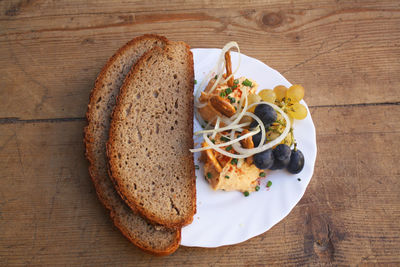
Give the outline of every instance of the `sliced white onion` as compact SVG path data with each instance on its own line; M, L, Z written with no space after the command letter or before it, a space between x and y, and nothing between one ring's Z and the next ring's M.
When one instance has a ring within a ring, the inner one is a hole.
M208 138L206 134L203 134L203 137L206 143L209 145L210 149L213 149L221 154L222 154L229 157L234 158L244 158L249 157L245 155L235 154L230 153L225 150L218 147L215 147L215 143L214 145L209 138Z
M235 144L236 143L240 142L240 141L257 134L260 130L258 129L254 130L256 131L251 131L248 133L237 138L236 139L231 137L231 141L225 142L226 143L214 144L214 142L212 147L223 147ZM191 152L198 152L211 149L211 147L202 147L200 148L194 149L190 149Z
M195 101L195 107L199 109L204 107L207 106L207 102L203 103L199 102L196 103Z
M258 122L261 133L262 134L260 142L257 148L261 147L264 143L266 136L266 132L265 127L261 120L257 116L252 113L246 111L245 116L249 116ZM240 153L242 153L238 151L242 149L244 149L238 144L234 144L233 147L235 150L236 151ZM232 131L231 134L231 136L234 136L234 131ZM245 153L243 154L248 154L246 153ZM251 156L250 153L249 156ZM239 150L236 150L237 149Z
M220 67L218 72L217 73L218 76L216 81L208 93L212 93L215 89L220 83L219 83L222 77L222 75L224 71L226 63L225 60L225 53L231 49L231 48L236 47L238 51L239 55L239 63L237 69L228 77L221 83L223 83L227 82L234 74L238 69L240 64L240 49L237 43L233 41L228 43L222 48L221 53L219 59L217 63L217 67L219 65Z
M200 84L195 91L195 107L200 108L204 107L208 104L204 103L200 103L199 98L201 93L204 89L206 82L210 81L213 76L217 75L217 79L212 87L208 93L212 93L219 84L226 83L238 70L240 66L241 62L241 56L240 49L237 43L233 41L231 41L222 48L221 53L217 62L213 69L204 77ZM225 67L226 62L225 61L225 53L235 47L238 51L238 64L234 72L224 80L220 83Z
M242 127L245 127L250 125L250 123L248 122L245 123L232 125L231 125L219 128L220 129L216 129L204 130L198 131L193 134L197 135L207 133L223 132L224 131L235 129Z
M214 130L217 130L212 134L212 138L216 138L215 137L217 133L218 128L219 129L220 122L220 118L218 115Z
M229 118L225 116L223 116L222 115L221 120L225 125L229 125L232 124L233 121Z
M267 102L258 102L253 104L252 104L247 108L251 108L253 106L261 104L269 105L279 112L284 118L286 122L286 126L282 134L275 139L260 147L260 146L256 148L250 149L246 149L239 147L237 147L233 146L236 151L242 154L249 154L253 155L261 152L273 147L274 146L282 142L289 132L291 127L289 118L283 110L274 104ZM263 140L261 140L260 144L263 144Z

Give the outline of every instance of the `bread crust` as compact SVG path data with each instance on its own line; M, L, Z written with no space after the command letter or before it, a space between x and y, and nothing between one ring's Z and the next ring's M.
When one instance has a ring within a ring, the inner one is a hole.
M119 58L123 56L126 51L139 42L143 40L149 39L159 40L167 43L168 41L165 37L152 34L148 34L134 38L123 46L110 58L102 69L95 82L89 97L89 102L86 116L88 124L84 129L84 133L85 155L89 162L89 173L99 199L103 206L109 211L111 219L115 225L125 237L129 239L132 243L145 252L157 255L167 255L173 253L179 246L181 235L180 229L174 229L174 242L165 249L161 250L150 247L140 240L136 239L130 234L130 230L128 228L120 219L109 200L105 195L99 183L102 178L100 177L98 172L95 167L96 158L94 154L95 148L96 137L93 132L90 131L90 126L92 122L93 124L95 119L93 116L97 97L101 95L102 90L105 83L106 75L110 68Z
M119 113L122 112L121 100L127 92L129 86L129 82L133 76L138 75L142 62L146 61L156 53L161 53L164 51L159 47L155 47L144 54L138 62L131 70L127 76L118 96L115 107L111 115L112 119L110 127L109 138L106 147L109 166L108 171L116 189L119 194L125 201L131 209L140 214L153 223L163 225L169 228L173 228L178 229L193 222L193 217L196 212L196 184L195 179L191 179L191 189L192 209L191 213L182 220L173 222L164 220L152 214L140 205L138 200L127 191L124 187L119 185L122 183L120 177L116 176L117 170L117 165L112 163L113 145L112 139L116 136L116 131L117 125L114 118L117 118ZM189 72L192 78L190 81L190 86L192 89L192 96L193 98L194 78L194 70L193 55L188 44L181 42L174 42L177 43L184 44L188 53L188 64ZM195 178L195 172L193 154L191 154L191 161L193 164L193 168L191 168L191 177ZM191 118L193 118L193 110L194 100L190 101L190 106ZM193 132L193 123L191 123L187 131ZM195 145L192 137L190 141L192 147ZM173 42L169 41L167 45L164 49Z

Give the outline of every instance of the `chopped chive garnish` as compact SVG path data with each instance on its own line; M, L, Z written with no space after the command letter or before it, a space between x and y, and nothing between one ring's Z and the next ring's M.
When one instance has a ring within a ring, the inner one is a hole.
M245 195L243 196L248 197L250 193L247 191L246 191L242 193Z
M266 175L266 173L264 172L262 172L258 175L261 177L265 177Z
M194 80L194 84L197 84L197 80Z
M217 79L218 77L218 75L215 75L214 79Z
M237 88L237 85L234 85L230 88L235 89Z
M236 112L237 108L235 105L235 108L234 106Z
M260 186L256 186L255 189L257 191L261 190L260 189Z
M230 177L226 175L225 178L227 179L231 178Z
M211 139L211 141L214 145L215 143L215 139Z
M231 160L231 164L234 165L236 165L238 161L239 160L235 158Z
M266 186L267 187L271 187L272 183L273 182L269 181L268 182Z
M276 121L276 122L281 125L284 126L285 126L285 123L283 121L279 120Z
M236 101L236 99L232 97L228 96L228 98L230 101L230 103L235 103Z
M245 86L251 87L252 86L252 82L247 79L241 83Z
M211 179L212 177L212 175L209 171L207 174L207 178Z
M220 93L220 97L225 97L226 95L227 94L223 91Z
M230 151L232 148L231 144L230 146L226 147L226 151Z
M224 136L221 136L220 139L222 141L227 142L225 141L230 141L230 139Z
M226 90L225 88L225 94L227 95L231 93L232 93L232 89L231 88L227 88Z
M197 169L199 169L199 165L195 165L195 169L199 170Z
M236 78L234 81L234 84L238 84L239 82L238 78L237 80Z

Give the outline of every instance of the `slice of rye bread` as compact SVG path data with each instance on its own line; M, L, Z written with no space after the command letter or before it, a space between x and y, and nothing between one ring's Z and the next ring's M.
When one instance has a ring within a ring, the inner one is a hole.
M114 223L129 240L138 247L145 251L158 255L167 255L173 252L178 248L180 241L180 229L176 230L169 229L151 224L139 215L133 212L123 201L115 190L111 180L108 175L106 155L106 143L108 139L111 112L115 104L115 100L117 96L124 79L131 68L139 59L144 53L155 47L164 47L167 42L166 38L154 35L145 35L133 39L115 53L109 60L102 70L97 79L90 96L90 100L86 114L88 122L85 132L86 155L90 163L89 170L91 178L94 184L98 197L103 205L110 211L110 216Z
M191 223L196 210L196 191L193 156L189 149L193 147L193 95L194 79L193 56L188 45L182 42L169 42L164 49L157 47L148 52L132 69L121 88L112 116L107 151L110 175L113 180L117 190L128 205L154 223L176 228Z

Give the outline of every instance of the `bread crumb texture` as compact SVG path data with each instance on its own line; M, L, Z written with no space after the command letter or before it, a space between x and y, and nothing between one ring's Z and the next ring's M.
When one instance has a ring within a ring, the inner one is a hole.
M153 222L172 227L177 227L190 223L195 212L195 182L193 156L189 150L193 145L193 58L188 46L181 42L171 42L164 49L156 48L150 52L136 65L123 86L114 111L108 146L108 154L113 177L121 194L125 197L128 204Z

